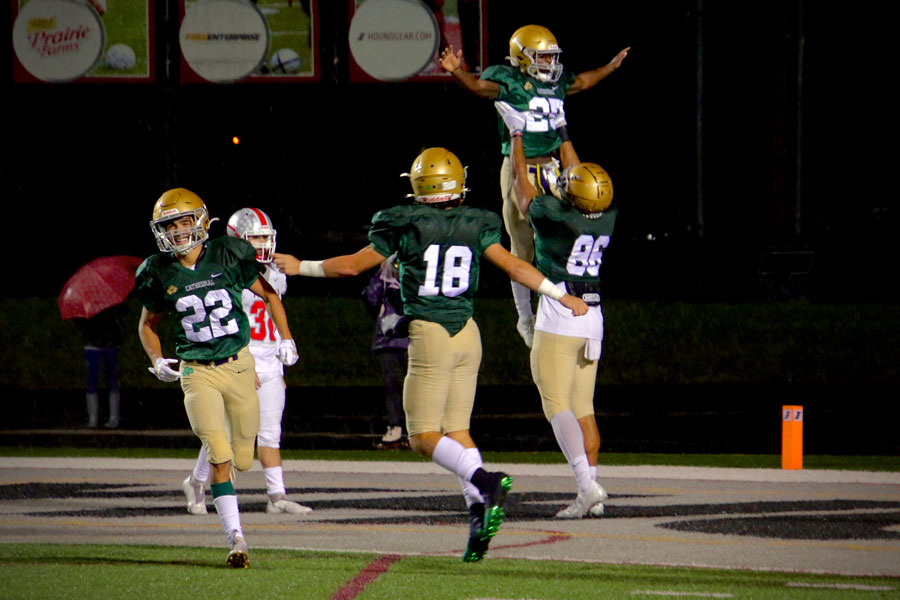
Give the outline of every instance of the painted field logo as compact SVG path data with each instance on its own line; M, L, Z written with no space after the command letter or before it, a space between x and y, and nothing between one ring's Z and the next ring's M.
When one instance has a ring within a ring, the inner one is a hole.
M16 57L23 68L40 81L63 82L79 78L93 68L100 58L105 44L105 34L102 22L96 12L90 9L87 5L66 0L30 0L19 12L13 27L13 45Z

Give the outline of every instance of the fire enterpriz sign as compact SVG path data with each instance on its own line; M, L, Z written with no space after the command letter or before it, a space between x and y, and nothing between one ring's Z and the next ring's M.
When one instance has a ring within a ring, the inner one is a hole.
M180 40L182 55L189 66L202 78L214 82L227 82L236 81L252 73L263 61L268 47L269 35L266 19L255 5L235 0L210 0L193 4L188 7L181 25Z
M367 0L359 6L352 19L349 35L350 49L354 60L361 69L373 78L386 81L402 80L416 75L431 63L438 50L439 40L439 31L437 22L432 11L419 0Z
M13 46L18 61L26 71L39 80L51 82L63 82L77 79L89 71L99 60L105 44L105 34L102 22L98 14L86 5L65 0L30 0L19 12L13 27Z

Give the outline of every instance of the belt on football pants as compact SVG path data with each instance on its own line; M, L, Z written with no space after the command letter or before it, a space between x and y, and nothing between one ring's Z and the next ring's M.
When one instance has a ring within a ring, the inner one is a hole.
M552 187L555 181L551 181L545 169L546 166L555 167L551 161L547 163L531 163L527 164L527 171L530 175L534 175L535 185L539 195L548 195L552 194Z
M238 354L221 359L204 361L205 360L195 360L185 361L187 362L210 367L214 367L218 366L234 361L238 360Z

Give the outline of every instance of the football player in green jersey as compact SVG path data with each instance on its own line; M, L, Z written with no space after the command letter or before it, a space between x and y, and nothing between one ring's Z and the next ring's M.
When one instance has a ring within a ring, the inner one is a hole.
M444 69L452 74L463 88L481 97L503 102L528 116L522 139L528 173L533 185L542 192L553 193L553 182L557 175L559 165L556 155L561 144L568 136L565 126L563 103L566 96L590 89L620 67L630 48L623 49L606 65L576 75L565 69L559 59L561 51L554 36L547 28L537 25L527 25L516 30L510 38L510 65L491 65L479 78L462 68L462 54L449 46L442 52L441 63ZM503 202L502 213L506 230L511 238L511 253L529 263L534 259L533 233L529 227L527 217L518 210L510 164L510 140L509 133L501 118L498 123L503 160L500 175L500 185ZM530 348L532 343L534 322L530 291L516 282L512 282L513 297L519 319L517 329Z
M226 563L234 568L249 567L249 557L241 526L238 503L232 480L232 467L246 471L252 466L255 438L259 429L260 415L253 358L248 348L250 328L242 303L242 289L249 289L265 300L281 339L277 355L282 363L290 365L298 361L296 346L289 329L283 306L276 292L260 274L263 266L256 259L256 250L248 241L234 237L208 238L210 219L205 203L194 193L182 187L166 191L154 205L151 227L161 252L147 258L136 272L136 290L143 307L138 330L141 342L153 366L150 371L162 381L170 382L179 380L184 394L184 405L193 430L205 447L211 467L211 493L230 548ZM157 329L163 315L171 316L176 355L181 359L177 370L171 367L177 360L163 357L161 341Z
M404 383L403 404L411 448L459 476L470 515L470 537L462 559L468 562L482 560L491 539L505 517L502 507L512 479L504 473L486 471L469 429L482 351L479 329L472 318L474 293L478 288L481 258L491 262L513 279L542 294L549 293L575 316L587 313L585 301L570 295L550 282L531 265L511 255L500 243L500 219L495 213L465 205L465 169L454 154L443 148L428 148L416 158L409 173L415 201L412 205L400 205L375 213L368 236L370 244L354 254L334 257L321 261L300 261L289 255L276 254L275 262L285 273L322 277L344 277L357 275L377 265L396 252L399 265L401 293L410 342L408 372Z
M552 195L540 194L529 180L523 146L514 115L508 114L505 119L512 136L512 158L519 210L527 216L534 231L537 268L561 289L581 297L590 307L588 314L576 322L554 299L540 297L531 356L531 367L533 378L541 394L544 413L550 424L560 448L573 470L578 488L575 502L556 513L556 518L571 519L603 515L606 492L596 481L600 436L594 413L593 402L598 361L600 357L604 323L600 305L600 268L603 253L612 237L617 213L617 207L611 204L613 195L611 179L603 168L593 163L576 163L565 166L557 181L560 199Z

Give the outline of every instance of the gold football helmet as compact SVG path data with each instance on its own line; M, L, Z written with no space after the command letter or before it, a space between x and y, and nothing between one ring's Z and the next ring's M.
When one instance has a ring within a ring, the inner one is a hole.
M433 204L456 201L461 202L468 190L465 186L466 169L458 158L451 152L443 148L436 147L425 149L414 161L409 172L400 175L409 177L414 192L407 197L414 197L416 203L427 204Z
M602 167L594 163L579 163L564 170L560 175L557 182L562 198L566 200L581 212L589 215L598 214L610 207L613 197L613 188L610 176Z
M153 211L153 217L150 224L160 250L183 255L207 240L209 228L211 222L205 204L199 196L185 188L176 188L167 191L156 201ZM185 216L192 217L192 225L188 228L176 228L170 226L172 222Z
M558 81L563 71L563 65L558 61L562 50L558 47L556 38L547 28L537 25L526 25L515 31L510 39L510 55L508 59L513 66L517 66L522 72L544 82L552 83Z

